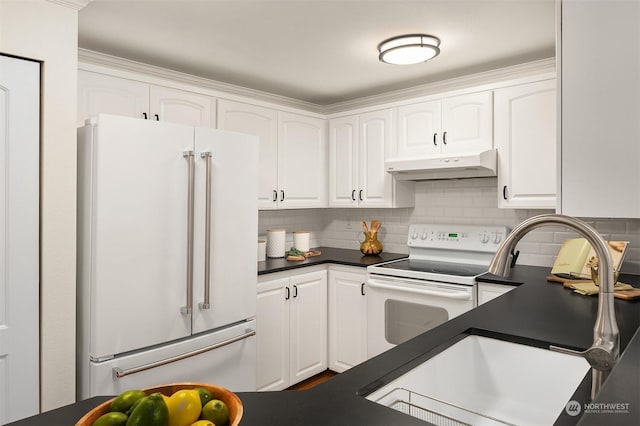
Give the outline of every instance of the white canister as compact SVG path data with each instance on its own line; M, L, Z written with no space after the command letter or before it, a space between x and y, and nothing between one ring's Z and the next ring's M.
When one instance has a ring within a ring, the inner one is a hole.
M306 252L310 250L310 231L293 231L293 246L297 249L301 251Z
M272 230L267 230L267 244L266 251L267 257L272 258L281 258L285 256L285 237L286 233L285 229L274 229Z
M267 260L266 259L266 240L262 239L258 240L257 258L258 262Z

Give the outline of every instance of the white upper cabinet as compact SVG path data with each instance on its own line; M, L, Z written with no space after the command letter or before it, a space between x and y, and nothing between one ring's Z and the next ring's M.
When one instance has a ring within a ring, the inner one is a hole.
M149 104L149 84L102 74L78 70L78 95L77 126L83 126L86 119L99 113L103 113L121 115L138 118L148 118Z
M414 184L410 182L398 182L384 170L384 163L390 149L393 135L393 110L387 109L358 115L337 118L330 121L329 152L329 206L334 207L408 207L414 205Z
M561 146L561 196L559 207L560 213L581 217L640 218L640 124L640 2L636 1L562 1L560 65L561 86L561 121L562 125Z
M471 153L493 148L493 136L492 91L485 91L398 107L398 135L393 154L393 158L420 158L444 155Z
M326 120L287 112L278 112L278 155L277 166L278 174L277 203L280 208L318 208L327 206L327 153Z
M99 113L105 113L139 118L165 121L199 127L215 127L215 98L205 95L187 91L175 89L83 70L78 70L78 111L77 126L83 125L86 119Z
M278 207L278 114L276 110L234 101L219 99L218 104L218 127L222 129L255 135L259 137L259 178L258 203L259 209L273 209Z
M557 150L556 137L556 89L555 78L541 81L498 89L494 94L495 146L498 151L498 184L499 208L541 208L556 209L556 154Z
M214 128L216 123L216 109L215 98L209 96L166 87L152 85L150 88L150 118L158 120L189 125L195 127L199 127Z

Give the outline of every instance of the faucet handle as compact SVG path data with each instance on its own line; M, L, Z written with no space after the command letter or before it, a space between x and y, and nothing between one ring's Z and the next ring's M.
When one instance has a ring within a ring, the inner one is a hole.
M583 351L577 351L552 345L548 348L552 351L576 356L583 357L591 366L591 367L601 371L608 371L612 369L615 363L615 359L612 353L606 349L598 346L593 346Z

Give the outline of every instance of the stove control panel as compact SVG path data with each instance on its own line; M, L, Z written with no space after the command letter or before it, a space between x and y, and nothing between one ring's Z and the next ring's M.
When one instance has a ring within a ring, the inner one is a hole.
M497 248L504 240L509 231L506 226L486 225L457 225L435 224L413 224L409 226L408 241L408 247L421 248L448 249L490 252L495 252Z

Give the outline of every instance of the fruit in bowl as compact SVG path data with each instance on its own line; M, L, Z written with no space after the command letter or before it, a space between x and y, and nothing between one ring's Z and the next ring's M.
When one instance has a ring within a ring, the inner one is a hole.
M242 416L243 410L242 403L236 394L220 386L201 383L186 382L158 386L137 390L127 390L116 397L101 404L86 414L77 422L75 426L154 426L158 425L167 426L211 426L237 426Z

